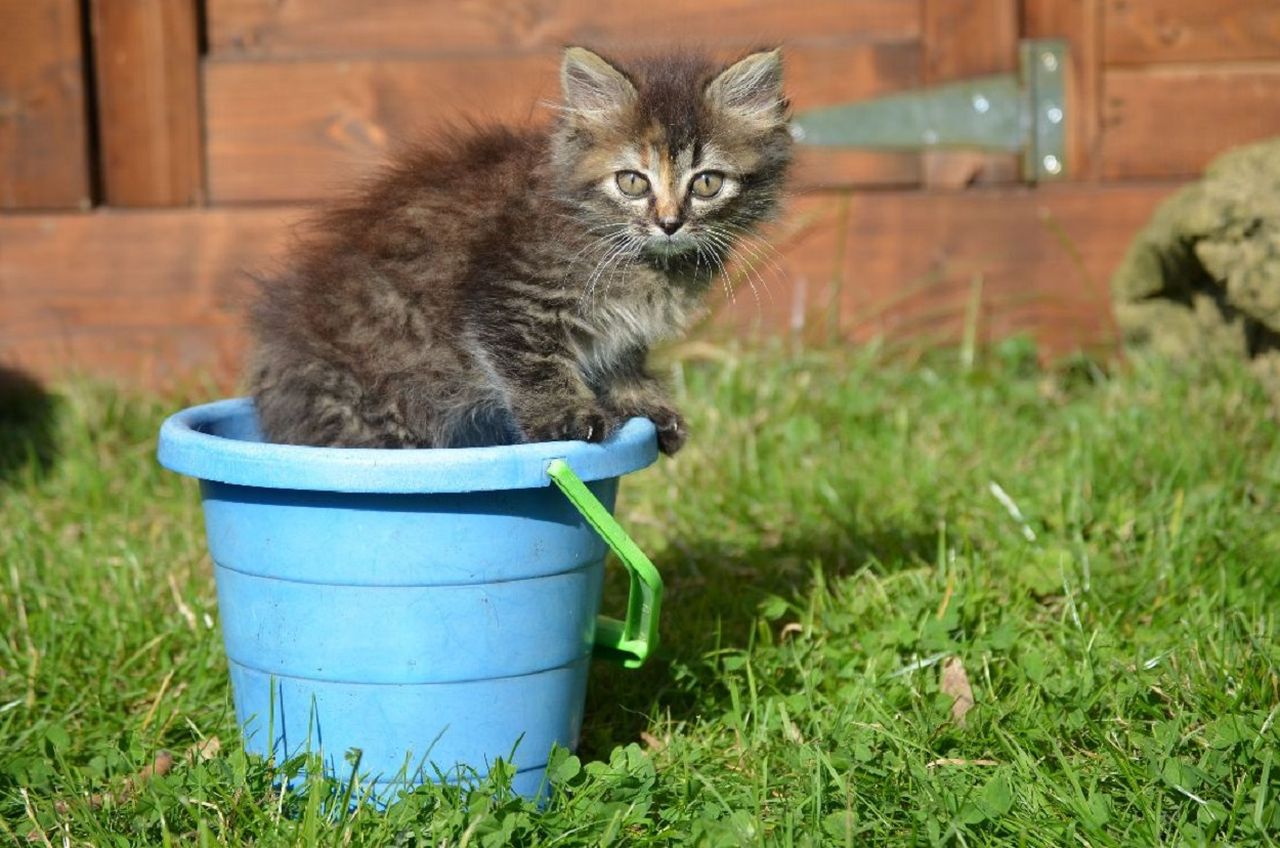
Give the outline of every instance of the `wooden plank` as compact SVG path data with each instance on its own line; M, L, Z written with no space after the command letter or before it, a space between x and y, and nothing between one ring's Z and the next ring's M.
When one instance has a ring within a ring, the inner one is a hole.
M789 0L652 0L644 3L607 0L514 0L498 3L459 3L454 0L312 0L303 3L274 0L208 0L209 49L215 55L309 58L377 54L474 53L488 54L545 50L576 42L600 47L655 48L690 40L702 45L746 47L761 44L823 42L839 39L910 40L919 36L920 23L917 0L808 0L800 10Z
M1101 150L1101 174L1107 179L1196 176L1212 158L1230 147L1280 134L1280 63L1251 65L1194 65L1155 67L1143 69L1109 69L1104 76L1104 99Z
M1107 65L1131 65L1173 62L1280 60L1280 3L1268 0L1108 0L1105 19L1105 57Z
M888 225L866 199L854 206L850 217L845 264L846 287L841 309L844 336L855 339L881 337L950 343L959 343L972 299L979 297L979 341L990 342L1025 332L1037 338L1044 350L1057 355L1084 347L1110 344L1114 339L1108 280L1134 236L1173 187L1161 184L1119 188L1063 184L1057 186L954 195L905 197ZM881 238L907 241L875 250ZM870 268L860 272L863 257ZM869 248L871 256L857 256Z
M981 280L980 339L989 342L1020 331L1033 334L1051 354L1112 341L1108 280L1134 234L1176 183L1113 185L1068 184L1031 190L1020 187L977 188L966 192L881 191L816 195L797 201L769 238L777 252L759 268L758 301L742 278L734 301L721 306L711 332L791 333L816 341L828 340L828 331L859 342L878 337L918 345L959 340L977 280ZM290 206L0 216L0 303L0 362L20 365L45 377L77 370L155 386L197 371L214 374L232 386L247 347L241 319L252 285L246 273L274 267L306 210Z
M213 202L310 200L323 197L384 159L389 151L445 124L475 119L529 124L547 121L552 113L545 103L558 99L556 52L495 57L337 61L210 62L205 67L209 189ZM848 46L803 46L787 51L787 88L797 110L862 98L917 85L919 47L908 43L879 43ZM806 152L798 168L799 185L912 184L919 178L917 155L829 150Z
M723 326L790 331L815 342L833 338L831 315L838 315L835 337L862 343L876 339L921 346L960 343L969 309L978 300L978 339L986 344L1021 332L1033 336L1049 356L1113 343L1115 337L1110 308L1109 279L1137 231L1145 224L1157 204L1177 189L1174 183L1111 185L1065 183L1033 189L1021 187L976 188L963 192L894 192L815 196L798 205L772 240L777 247L778 268L762 270L774 294L762 296L759 309L750 293L739 292L735 303L716 317Z
M78 371L159 386L194 371L211 369L231 385L246 344L241 330L242 311L251 284L246 274L281 251L299 210L274 208L246 210L101 211L83 215L16 215L0 217L0 301L6 305L0 316L0 361L15 364L42 376Z
M13 0L0 4L0 209L63 208L87 208L91 201L79 8L77 0Z
M973 76L1017 70L1019 17L1016 0L923 0L924 81L929 84Z
M1023 0L1023 29L1027 38L1059 38L1068 41L1068 58L1066 96L1066 174L1068 179L1095 179L1098 174L1098 149L1100 142L1102 51L1102 0Z
M1017 0L923 0L923 84L931 85L978 76L1018 70L1019 21ZM959 188L975 182L1015 182L1019 177L1020 157L1016 154L949 151L926 151L923 157L924 181L928 187Z
M875 97L919 86L920 47L918 43L881 43L854 47L799 47L786 49L786 88L795 112ZM807 147L798 148L791 184L801 191L842 187L881 185L899 187L919 184L921 177L921 157L911 153L894 153Z
M92 28L94 36L102 178L106 202L114 206L173 206L199 203L204 190L201 164L196 3L165 0L92 0Z

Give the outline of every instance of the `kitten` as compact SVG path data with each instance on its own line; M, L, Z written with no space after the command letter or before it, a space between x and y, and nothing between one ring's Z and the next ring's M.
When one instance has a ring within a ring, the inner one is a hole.
M360 198L327 212L280 278L265 282L251 317L257 345L249 376L265 438L280 443L358 447L454 447L565 439L602 440L632 415L649 417L657 426L661 451L674 454L686 440L686 425L644 363L652 343L676 335L700 312L702 296L739 238L775 212L792 146L779 51L756 52L722 70L693 55L672 55L622 68L584 48L566 49L561 70L563 105L550 130L487 129L418 149L385 171Z

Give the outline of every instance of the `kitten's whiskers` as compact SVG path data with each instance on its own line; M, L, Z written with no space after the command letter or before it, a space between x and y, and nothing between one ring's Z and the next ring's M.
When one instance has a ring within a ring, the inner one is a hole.
M720 254L721 250L727 255L733 250L733 242L722 233L715 232L711 227L707 227L703 234L712 247L708 252L715 261L720 270L721 275L730 290L732 289L732 276L728 273ZM757 311L760 312L760 303L758 293L753 282L747 277L747 281L751 288L757 307ZM735 302L732 297L730 302Z
M744 276L755 293L755 282L759 282L772 303L773 294L767 280L758 267L759 263L764 263L785 283L785 274L779 263L767 253L763 252L763 247L776 254L776 249L764 237L744 228L729 224L723 224L708 236L727 251L740 249L738 256L744 264ZM729 227L734 227L738 232L733 232Z
M607 299L614 279L618 271L622 269L626 260L632 260L640 256L643 250L645 240L641 237L632 234L626 247L630 249L627 254L622 255L615 263L613 268L611 269L601 297Z
M622 232L610 237L612 244L603 258L599 260L587 280L586 290L580 301L580 313L585 315L587 307L591 305L595 289L605 271L623 259L634 245L634 238L630 233Z
M593 240L571 257L565 264L565 271L558 281L563 285L572 275L580 271L579 259L589 252L598 253L599 257L593 267L592 275L599 266L615 250L626 241L627 233L619 227L617 231ZM588 290L587 294L578 298L579 306L578 310L580 315L585 315L590 292ZM588 275L588 282L592 278Z

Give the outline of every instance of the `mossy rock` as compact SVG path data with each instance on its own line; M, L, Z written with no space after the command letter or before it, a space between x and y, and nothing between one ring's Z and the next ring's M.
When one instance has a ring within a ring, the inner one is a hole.
M1280 374L1280 138L1229 151L1212 163L1201 180L1182 189L1162 205L1132 245L1111 281L1116 318L1128 352L1179 359L1249 358L1264 375Z

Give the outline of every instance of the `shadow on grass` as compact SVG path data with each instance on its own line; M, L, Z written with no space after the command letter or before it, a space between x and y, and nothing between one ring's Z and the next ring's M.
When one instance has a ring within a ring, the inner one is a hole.
M766 548L732 550L708 540L675 540L654 560L663 574L666 588L662 613L663 641L659 653L640 669L630 670L604 662L593 663L579 753L585 759L607 759L613 746L636 741L655 712L678 722L695 718L701 701L699 693L711 680L677 680L673 668L680 663L696 669L708 653L721 649L746 649L763 601L773 595L801 604L812 586L815 564L819 564L826 581L850 575L874 562L878 573L906 568L935 559L938 541L937 531L932 525L909 528L882 528L836 538L801 537ZM622 610L626 594L625 581L613 572L603 603L606 611Z
M49 470L56 458L57 452L54 435L56 404L54 397L45 391L37 380L24 372L8 366L0 366L0 484L4 484L23 469L34 466L41 471Z

